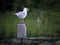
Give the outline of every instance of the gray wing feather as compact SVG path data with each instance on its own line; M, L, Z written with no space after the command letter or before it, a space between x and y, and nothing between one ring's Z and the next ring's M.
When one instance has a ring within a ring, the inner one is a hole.
M25 15L25 13L23 12L18 12L18 15Z
M17 13L18 15L17 14L18 18L22 18L25 14L24 12L19 12Z

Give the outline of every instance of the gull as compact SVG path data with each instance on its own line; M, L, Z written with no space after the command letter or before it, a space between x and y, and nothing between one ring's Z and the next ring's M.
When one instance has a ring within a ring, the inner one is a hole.
M25 7L23 10L24 11L21 11L14 14L19 18L21 18L24 23L24 19L27 15L28 8Z

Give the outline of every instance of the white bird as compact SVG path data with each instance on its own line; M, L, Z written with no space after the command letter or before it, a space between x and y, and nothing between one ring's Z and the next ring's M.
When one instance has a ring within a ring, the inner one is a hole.
M19 18L22 18L22 21L24 21L24 19L27 15L28 8L24 8L23 11L21 11L14 14Z

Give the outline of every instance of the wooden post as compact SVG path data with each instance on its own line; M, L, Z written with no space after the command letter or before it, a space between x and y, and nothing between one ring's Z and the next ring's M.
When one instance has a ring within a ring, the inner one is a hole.
M20 44L21 42L21 45L23 45L23 39L27 38L26 37L26 24L23 22L21 22L17 24L17 38L21 40Z

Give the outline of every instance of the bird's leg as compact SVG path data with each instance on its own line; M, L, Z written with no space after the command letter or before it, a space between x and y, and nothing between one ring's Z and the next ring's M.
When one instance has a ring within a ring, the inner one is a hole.
M22 19L22 22L24 22L24 19Z
M19 22L22 22L22 19L20 17Z
M24 22L22 21L24 20L20 18L20 23Z

